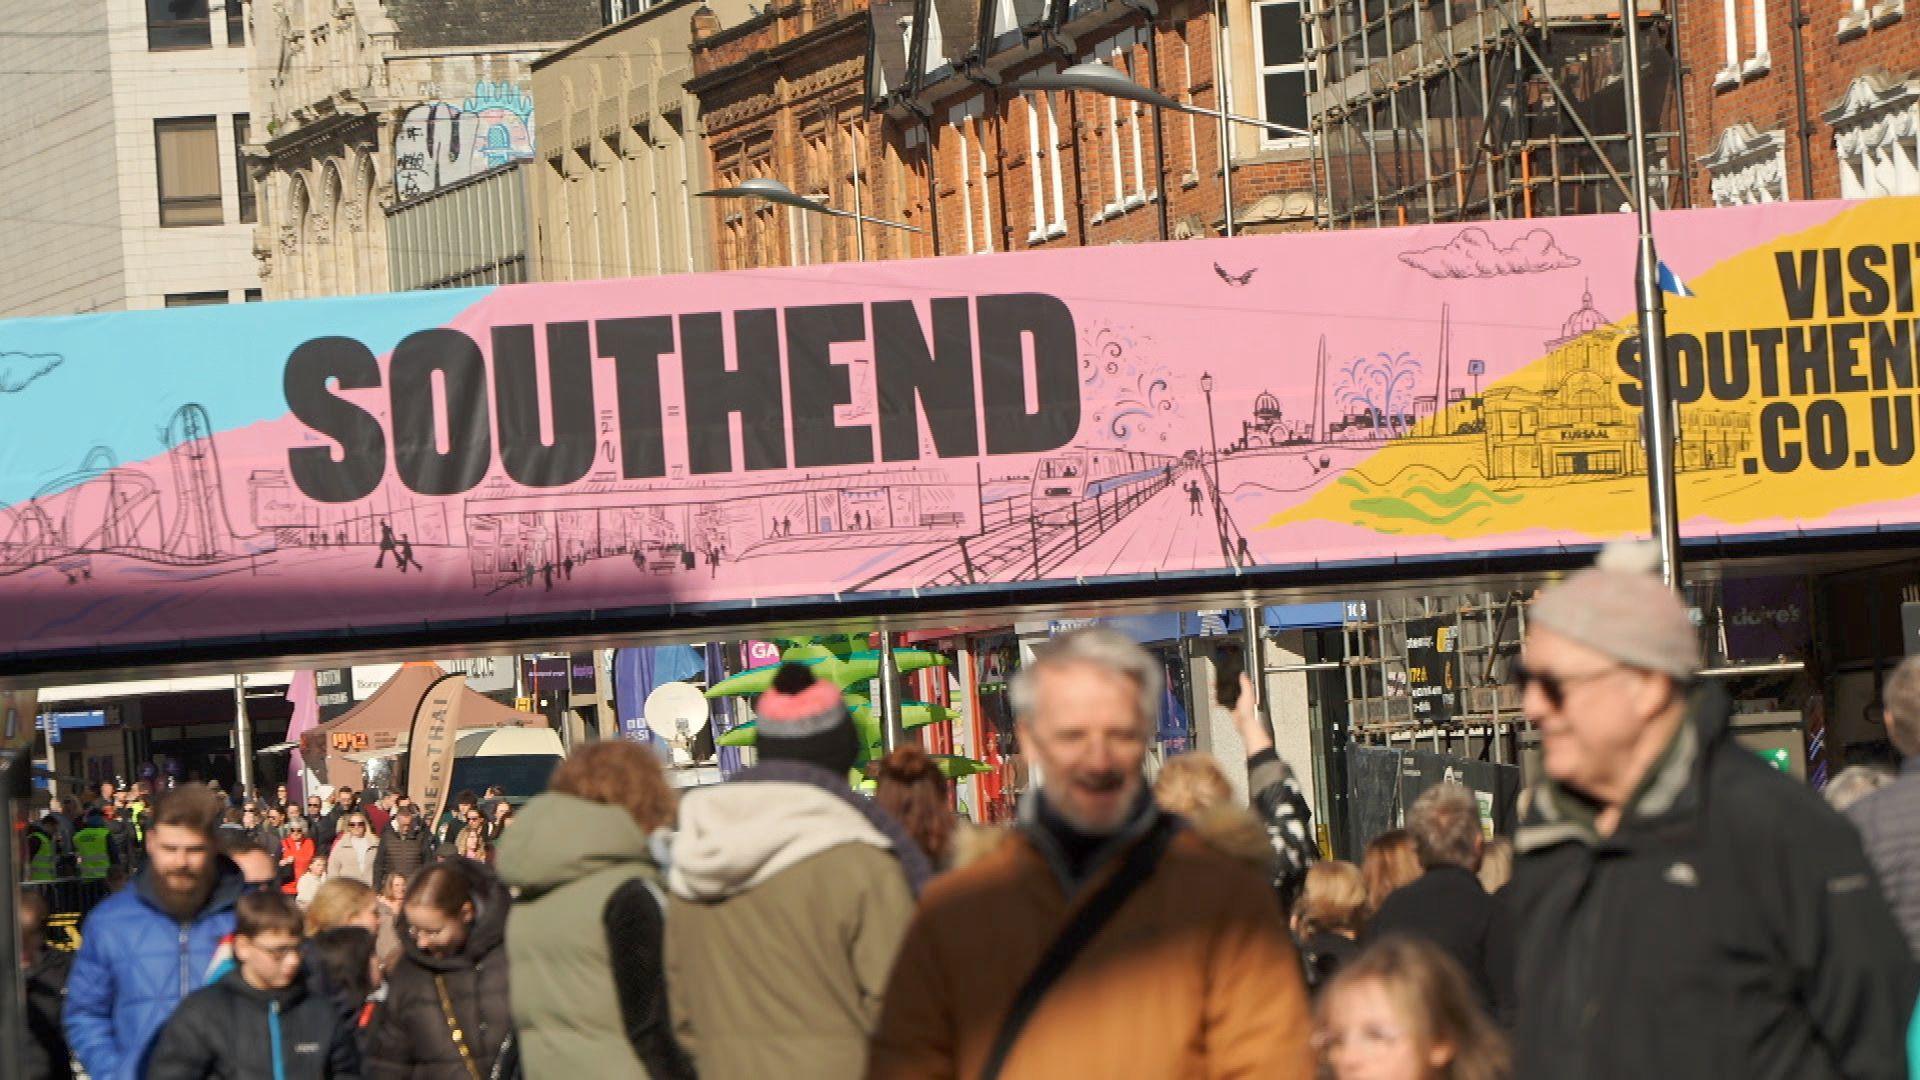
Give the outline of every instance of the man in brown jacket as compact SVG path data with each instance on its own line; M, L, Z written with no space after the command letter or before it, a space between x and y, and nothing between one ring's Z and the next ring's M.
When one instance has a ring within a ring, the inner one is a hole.
M837 686L815 680L805 666L785 665L756 707L760 764L717 786L699 789L683 800L668 878L671 896L665 929L668 994L676 1035L707 1080L843 1080L861 1075L889 970L928 865L902 828L868 799L853 794L847 778L859 751L858 736Z
M1039 770L1039 791L1023 804L1019 824L989 855L932 883L923 898L893 971L866 1075L880 1080L981 1077L999 1044L1009 1044L999 1077L1111 1076L1312 1077L1307 1001L1298 961L1273 893L1257 869L1221 851L1153 806L1141 769L1162 692L1158 663L1126 637L1098 628L1057 638L1016 681L1013 698L1022 750ZM1001 1029L1033 971L1076 914L1138 860L1135 851L1163 836L1164 852L1054 980L1012 1038Z

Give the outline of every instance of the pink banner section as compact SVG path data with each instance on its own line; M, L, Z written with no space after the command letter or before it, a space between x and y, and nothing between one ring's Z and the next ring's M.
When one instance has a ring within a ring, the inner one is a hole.
M0 568L0 655L410 628L527 616L811 601L1187 573L1249 573L1358 560L1551 548L1647 531L1630 217L1614 216L1285 236L479 291L448 321L419 294L276 306L301 335L263 359L244 311L186 335L162 312L0 325ZM1698 293L1669 303L1681 404L1680 495L1691 537L1899 527L1916 523L1913 267L1913 199L1667 213L1658 224L1664 257ZM157 388L137 395L101 391L138 371ZM70 452L64 474L40 462Z

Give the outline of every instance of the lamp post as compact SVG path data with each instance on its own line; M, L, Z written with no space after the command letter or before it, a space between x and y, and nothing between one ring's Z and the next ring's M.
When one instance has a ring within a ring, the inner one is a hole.
M1625 86L1629 128L1630 161L1639 232L1636 271L1637 309L1644 372L1644 410L1648 457L1649 491L1652 531L1660 552L1662 578L1670 587L1681 586L1680 536L1673 454L1676 431L1666 347L1664 302L1658 279L1659 263L1652 230L1652 209L1642 94L1638 23L1635 0L1621 0L1628 77Z
M749 198L827 216L849 219L855 222L857 260L865 262L866 256L863 224L871 223L915 233L923 233L921 229L906 224L869 216L858 211L846 211L798 194L781 181L771 178L749 178L734 186L696 192L696 198Z
M1221 505L1222 492L1220 473L1220 454L1216 431L1213 404L1211 394L1214 383L1210 373L1203 372L1199 384L1206 402L1210 446L1213 459L1213 479L1214 483L1213 500L1216 522L1216 528L1219 532L1223 551L1230 548L1225 533L1224 509ZM1229 555L1237 560L1237 555Z
M1056 90L1093 92L1144 104L1154 108L1214 118L1226 123L1237 123L1294 136L1313 137L1309 130L1182 102L1156 90L1139 84L1118 68L1098 62L1084 62L1053 72L1039 72L1021 78L1008 85L1018 92ZM1231 150L1223 131L1221 146L1222 179L1225 234L1231 237L1235 232L1232 204Z

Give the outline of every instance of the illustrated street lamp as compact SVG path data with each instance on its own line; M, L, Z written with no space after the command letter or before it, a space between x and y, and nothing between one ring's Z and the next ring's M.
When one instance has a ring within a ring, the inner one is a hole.
M1225 123L1238 123L1292 136L1312 137L1309 130L1186 103L1137 82L1118 68L1100 62L1084 62L1053 72L1039 72L1025 76L1009 84L1012 89L1022 92L1055 90L1088 91L1139 103L1155 108L1217 119ZM1231 176L1231 153L1223 128L1221 143L1225 233L1234 236Z
M866 248L863 224L871 223L915 233L923 233L922 229L902 223L869 216L861 212L841 210L823 202L800 195L779 180L771 178L749 178L734 186L696 192L696 198L742 198L753 199L827 216L848 219L855 222L857 257L859 261L866 261Z
M1213 404L1211 395L1214 383L1210 373L1202 373L1199 384L1206 402L1210 446L1213 458L1213 500L1217 527L1223 549L1229 556L1237 559L1237 555L1232 555L1225 530L1225 511L1222 505L1223 494L1220 469L1220 452L1216 434Z

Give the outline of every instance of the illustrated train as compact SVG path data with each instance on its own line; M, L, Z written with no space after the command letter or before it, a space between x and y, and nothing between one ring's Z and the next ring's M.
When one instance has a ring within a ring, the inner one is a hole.
M1065 507L1077 501L1093 497L1157 475L1169 476L1181 463L1178 457L1124 450L1077 447L1043 456L1036 465L1032 482L1031 503L1033 511L1046 511Z

